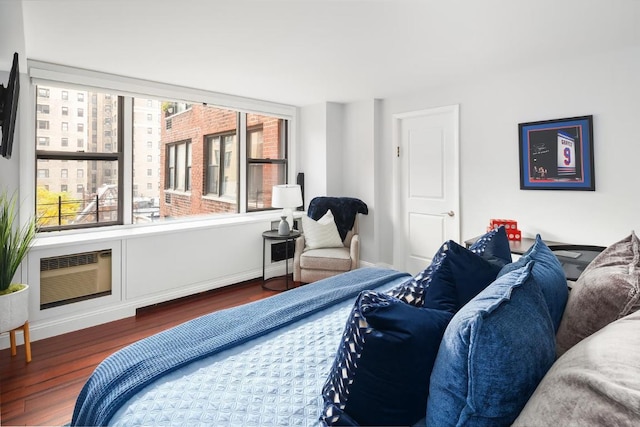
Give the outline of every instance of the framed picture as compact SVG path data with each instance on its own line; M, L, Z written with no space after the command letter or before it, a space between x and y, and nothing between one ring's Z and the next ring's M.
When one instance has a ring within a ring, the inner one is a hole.
M595 191L593 143L593 116L586 116L526 123L519 124L520 182L520 188L524 190L572 190Z

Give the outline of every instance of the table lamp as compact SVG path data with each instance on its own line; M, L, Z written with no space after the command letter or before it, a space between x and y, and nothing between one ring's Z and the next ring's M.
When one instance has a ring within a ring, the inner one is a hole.
M291 229L288 220L291 216L291 223L293 223L292 209L297 207L303 204L301 191L301 187L298 185L283 184L274 186L272 190L272 207L279 208L283 208L281 215L281 220L278 226L278 235L288 235Z

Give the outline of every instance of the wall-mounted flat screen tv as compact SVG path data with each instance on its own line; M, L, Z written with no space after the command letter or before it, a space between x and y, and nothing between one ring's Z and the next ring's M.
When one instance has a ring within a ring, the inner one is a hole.
M0 148L0 155L6 158L11 157L18 103L19 91L20 87L19 82L18 53L14 53L12 67L10 73L9 80L6 87L0 83L0 126L2 130L2 136Z

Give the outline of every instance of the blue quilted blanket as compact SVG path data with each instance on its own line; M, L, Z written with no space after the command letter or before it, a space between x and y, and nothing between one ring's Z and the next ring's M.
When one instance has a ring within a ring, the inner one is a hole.
M395 270L379 268L363 268L282 293L266 299L206 315L137 342L111 355L98 366L83 388L77 400L71 425L106 425L122 404L149 383L166 374L195 361L238 345L282 327L350 298L356 297L361 290L374 289L406 274Z

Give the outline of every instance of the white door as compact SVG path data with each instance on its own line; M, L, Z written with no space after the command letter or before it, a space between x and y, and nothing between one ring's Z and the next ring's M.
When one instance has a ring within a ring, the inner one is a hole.
M459 106L450 106L393 115L393 130L396 146L395 171L395 184L394 264L397 268L415 275L426 268L431 262L432 258L443 242L450 239L459 242L460 237L459 212Z

